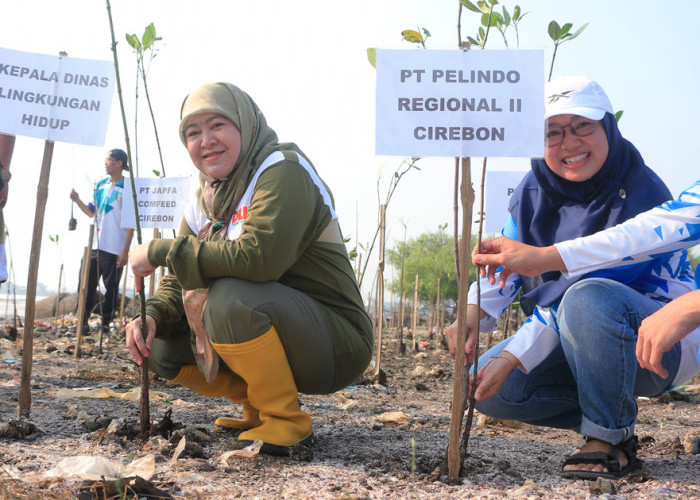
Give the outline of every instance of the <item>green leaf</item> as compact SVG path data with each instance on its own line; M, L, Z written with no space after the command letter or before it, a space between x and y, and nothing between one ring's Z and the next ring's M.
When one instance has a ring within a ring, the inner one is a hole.
M552 20L549 24L548 29L549 36L555 41L559 40L560 36L561 29L557 22Z
M411 43L423 43L423 39L420 33L414 30L405 30L401 32L403 40L407 41Z
M460 0L460 2L464 7L473 12L480 13L481 13L481 10L476 6L468 0Z
M572 34L570 39L573 39L580 35L586 28L587 27L589 23L586 23L574 33Z
M368 59L371 65L376 69L376 48L367 48L366 51Z
M422 28L422 30L426 38L431 36L431 34L426 28Z
M511 22L511 17L508 11L504 5L503 8L503 14L504 24L507 26L509 26Z
M572 23L565 23L561 28L561 32L560 36L562 36L568 34L570 30L573 26Z
M479 44L479 42L472 37L470 36L467 37L467 38L470 43L475 46L478 46Z
M142 39L143 44L146 49L150 48L156 39L156 32L154 24L150 23L145 29Z
M137 50L139 49L140 43L138 38L135 34L129 35L127 32L126 37L126 39L129 45L133 48Z
M161 177L161 175L160 171L153 169L152 171L156 177Z
M518 20L520 17L521 9L519 5L516 5L514 8L513 16L513 20Z
M502 24L502 18L499 13L495 13L488 14L482 14L481 24L485 27L489 27L489 17L490 19L490 27L494 27L498 25L499 19Z
M624 111L622 110L620 110L616 112L615 115L616 122L618 122L618 124L620 120L623 115Z

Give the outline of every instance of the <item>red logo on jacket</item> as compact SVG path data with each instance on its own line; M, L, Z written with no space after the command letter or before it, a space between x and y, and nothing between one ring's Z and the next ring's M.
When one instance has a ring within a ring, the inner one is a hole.
M231 220L231 224L233 225L246 220L247 218L248 211L248 207L244 206L238 210L234 213Z

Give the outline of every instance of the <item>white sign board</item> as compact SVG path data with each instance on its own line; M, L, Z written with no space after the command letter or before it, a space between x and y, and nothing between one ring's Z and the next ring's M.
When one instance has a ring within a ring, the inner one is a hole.
M137 202L139 218L139 227L144 228L179 229L186 203L189 197L190 189L190 180L187 176L178 178L135 178L134 182L137 195ZM136 228L136 222L131 185L129 181L125 178L122 220L122 228Z
M521 182L527 171L495 171L486 169L486 190L484 224L484 230L488 233L500 233L506 222L509 214L508 210L510 199L516 188Z
M477 50L464 52L459 50L376 50L377 83L376 98L376 155L423 156L542 157L544 148L544 53L540 50Z
M20 135L55 141L98 146L104 145L114 89L114 68L112 62L43 55L0 48L0 132L12 135Z

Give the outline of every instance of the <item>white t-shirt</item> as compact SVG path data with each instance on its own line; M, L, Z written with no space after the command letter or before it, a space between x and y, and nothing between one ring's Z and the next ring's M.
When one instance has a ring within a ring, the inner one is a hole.
M95 211L96 227L96 236L93 240L93 249L99 249L115 255L121 254L126 240L127 230L121 227L122 208L123 204L124 178L114 184L109 177L98 182L95 188L94 201L89 206Z

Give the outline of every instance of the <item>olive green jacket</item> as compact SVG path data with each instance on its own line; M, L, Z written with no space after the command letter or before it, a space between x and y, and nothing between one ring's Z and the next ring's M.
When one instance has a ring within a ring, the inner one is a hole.
M330 210L307 171L297 163L287 159L267 168L258 178L241 235L237 240L199 240L183 219L178 238L151 241L148 251L149 262L155 266L168 266L169 275L164 277L157 292L147 303L146 313L156 320L158 338L166 337L170 324L186 321L182 301L182 289L208 288L219 277L234 277L256 282L276 281L305 293L317 302L327 322L333 338L337 371L344 372L344 363L353 361L345 358L348 353L357 351L357 342L366 345L368 362L372 347L372 326L364 306L344 244L321 242L317 240L332 218Z

